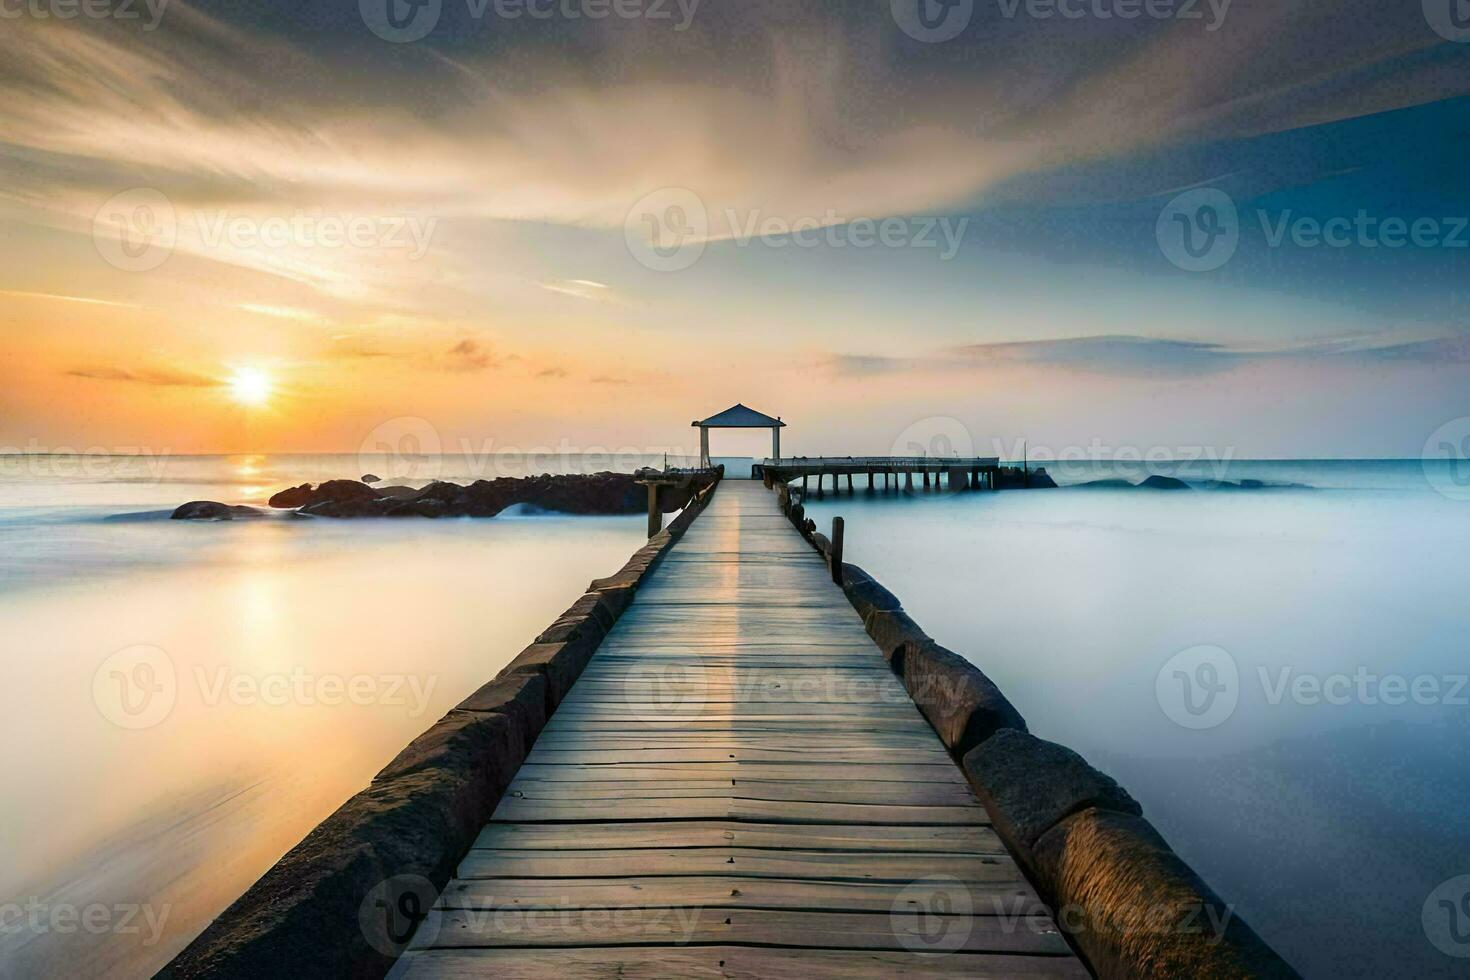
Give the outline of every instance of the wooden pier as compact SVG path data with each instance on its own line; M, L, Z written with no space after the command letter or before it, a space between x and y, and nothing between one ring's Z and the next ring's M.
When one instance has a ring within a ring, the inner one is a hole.
M833 493L841 490L841 477L846 477L846 490L855 492L854 477L864 477L866 482L865 490L899 489L901 479L905 490L914 491L916 477L923 489L938 489L947 484L949 490L999 490L1002 468L998 457L951 458L927 456L918 457L799 457L766 459L759 466L768 484L800 482L801 493L811 492L810 480L815 477L815 494L821 496L825 491L825 480L830 475Z
M998 838L960 771L889 668L823 562L780 513L774 495L755 482L726 481L708 508L647 579L548 723L495 812L391 975L399 978L826 977L1084 977L1088 975Z

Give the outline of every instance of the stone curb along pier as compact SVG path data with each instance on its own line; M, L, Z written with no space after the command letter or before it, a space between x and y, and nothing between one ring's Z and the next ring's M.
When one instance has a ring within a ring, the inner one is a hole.
M498 674L406 747L364 790L348 800L287 854L157 975L161 978L209 978L315 977L378 978L384 976L500 801L552 712L576 681L612 625L629 606L638 587L708 504L724 472L719 468L692 495L689 505L613 575L592 582L587 592Z
M821 534L785 485L776 486L783 512L826 561L884 657L962 769L969 783L990 813L996 829L1095 975L1104 978L1291 978L1299 975L1180 858L1142 815L1142 808L1125 789L1069 748L1031 736L1021 715L980 668L934 641L905 612L900 601L860 567L841 561L843 525L839 517L830 538Z

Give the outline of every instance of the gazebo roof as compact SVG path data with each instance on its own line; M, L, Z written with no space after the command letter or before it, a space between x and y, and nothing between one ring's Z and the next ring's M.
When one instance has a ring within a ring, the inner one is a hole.
M751 409L742 404L738 404L705 420L693 422L692 427L715 428L774 428L785 427L785 423L777 419Z

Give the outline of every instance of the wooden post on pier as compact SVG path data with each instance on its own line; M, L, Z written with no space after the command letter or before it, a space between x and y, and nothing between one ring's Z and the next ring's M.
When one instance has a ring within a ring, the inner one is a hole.
M843 583L843 575L842 571L843 559L845 523L843 518L839 516L833 518L831 536L831 553L830 560L832 581L841 587Z
M659 486L655 483L648 483L647 488L648 525L647 523L648 537L652 538L662 530L662 512L659 502Z

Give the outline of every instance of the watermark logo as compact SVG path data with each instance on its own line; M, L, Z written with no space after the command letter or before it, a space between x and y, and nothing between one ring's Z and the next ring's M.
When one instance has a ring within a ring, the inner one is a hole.
M937 874L914 881L901 890L890 907L890 927L894 936L906 950L921 953L951 953L964 947L973 929L973 900L968 888L955 877Z
M709 232L708 210L699 195L685 188L664 188L639 199L625 218L625 242L634 259L647 268L659 272L677 272L690 268L699 260L704 251Z
M1236 709L1240 694L1239 670L1235 660L1228 652L1218 646L1200 645L1181 651L1169 659L1157 673L1155 690L1157 702L1170 720L1187 729L1202 730L1218 727L1230 718Z
M1447 956L1455 958L1470 958L1470 875L1461 875L1443 882L1430 893L1423 905L1421 916L1423 931L1433 946Z
M178 218L171 201L161 192L153 188L140 187L126 190L111 197L94 214L92 235L95 246L102 258L111 265L126 272L146 272L160 267L172 253L178 237Z
M710 694L705 670L695 666L674 664L669 665L641 664L629 670L624 680L624 697L632 715L645 726L654 729L672 729L683 728L703 716L709 707Z
M444 471L443 444L437 428L428 420L418 417L398 417L379 424L363 440L359 447L358 465L363 474L380 469L387 480L431 481L438 479Z
M1224 192L1214 188L1198 188L1178 195L1165 206L1156 223L1156 239L1165 257L1178 268L1191 272L1205 272L1217 270L1230 261L1239 246L1240 234L1240 214L1232 198Z
M974 14L975 0L891 0L891 13L895 22L904 33L915 40L924 43L941 43L958 37L970 23Z
M135 645L113 653L103 661L94 674L92 685L93 700L103 717L119 727L131 730L141 730L157 726L170 715L177 701L178 689L177 673L172 660L164 650L152 645Z
M1465 0L1422 0L1423 11L1427 22L1436 33L1446 40L1457 43L1470 42L1470 3Z
M428 35L437 25L441 16L443 0L359 0L360 14L365 25L378 37L391 43L408 43L420 40Z
M393 877L381 882L368 892L360 905L358 915L361 932L371 947L386 956L398 957L416 936L424 943L430 942L437 927L430 914L439 892L430 881L422 876L406 874Z
M1470 500L1470 417L1461 417L1448 422L1435 431L1425 443L1421 457L1421 464L1427 481L1434 490L1450 499L1462 501Z

